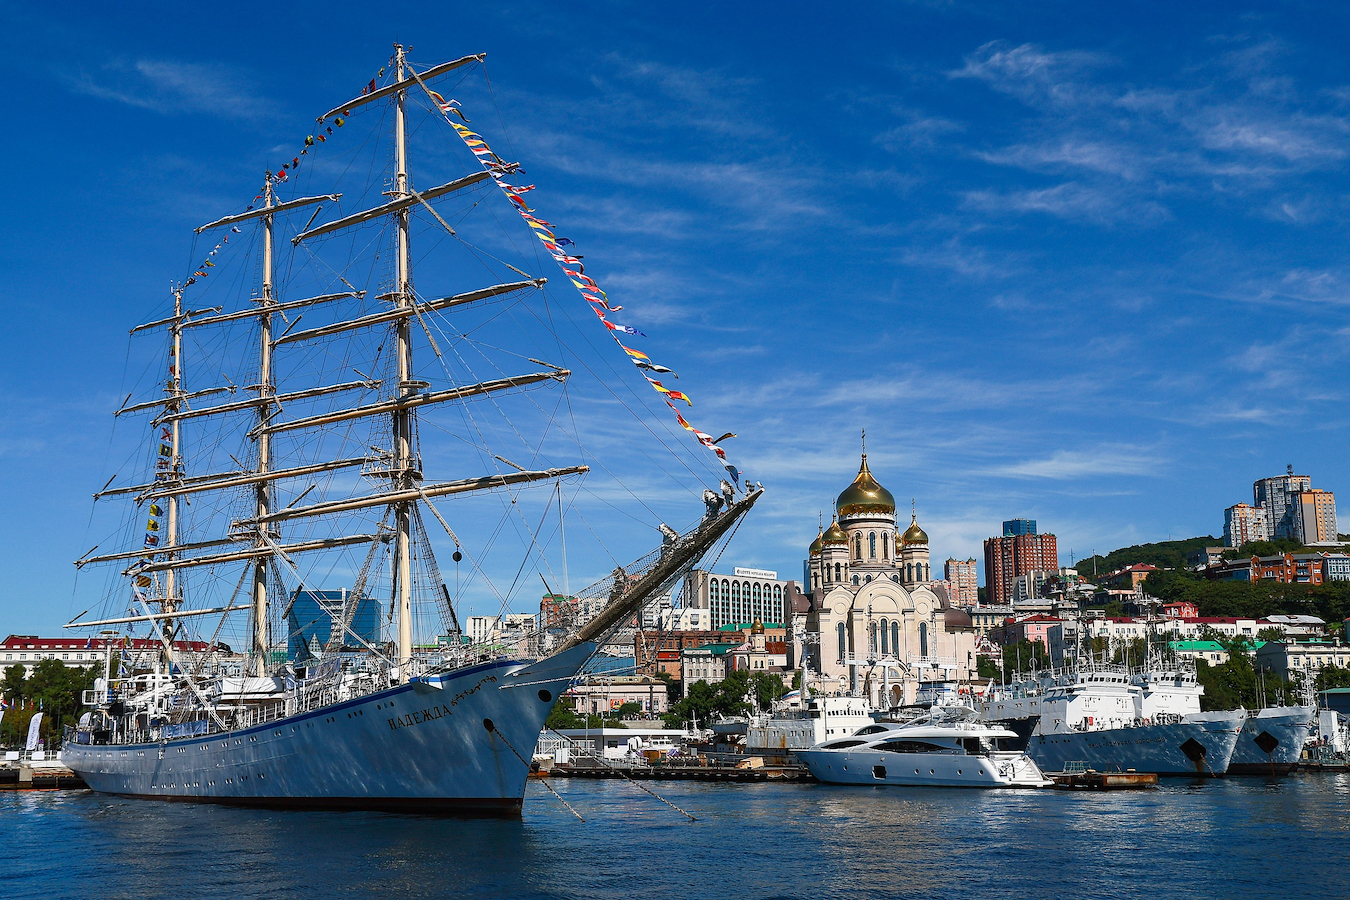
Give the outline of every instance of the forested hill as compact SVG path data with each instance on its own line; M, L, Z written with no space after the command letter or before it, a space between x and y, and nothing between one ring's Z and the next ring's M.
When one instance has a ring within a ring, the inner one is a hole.
M1180 540L1141 544L1115 550L1105 555L1091 556L1075 562L1074 567L1082 578L1091 581L1095 567L1098 578L1126 566L1138 563L1145 563L1164 568L1181 568L1187 565L1186 556L1206 547L1222 546L1222 539L1211 536L1201 536Z

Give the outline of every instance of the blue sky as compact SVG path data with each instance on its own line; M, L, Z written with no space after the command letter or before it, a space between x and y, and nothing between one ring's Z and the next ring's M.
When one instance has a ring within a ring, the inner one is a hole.
M0 222L0 296L7 314L0 378L0 501L8 512L0 526L0 630L49 632L97 599L102 582L76 576L69 562L109 534L88 499L120 465L138 436L108 414L145 380L146 346L127 342L126 328L164 309L167 284L194 265L191 228L248 202L262 170L290 157L317 115L357 92L400 39L420 64L486 51L486 71L455 85L479 132L526 165L537 210L575 240L593 273L648 337L637 346L680 373L696 426L737 435L726 447L770 491L723 561L797 574L818 516L855 473L862 428L874 474L907 505L913 497L938 559L976 555L1002 519L1028 515L1059 535L1063 560L1132 543L1221 532L1223 507L1250 498L1250 482L1292 464L1319 486L1350 496L1344 461L1350 298L1345 261L1350 107L1346 12L1331 6L1200 4L858 4L824 15L818 5L404 4L397 11L337 3L147 7L133 16L102 4L71 12L6 2L1 40L8 96L3 160L10 212ZM632 401L677 454L661 457L670 485L648 471L647 428L582 418L578 431L654 511L625 519L607 513L624 491L587 493L625 560L651 542L624 524L660 514L681 525L696 516L698 480L712 478L706 459L648 397ZM637 399L640 377L606 349L596 327L593 366ZM574 573L605 572L603 559L578 546Z

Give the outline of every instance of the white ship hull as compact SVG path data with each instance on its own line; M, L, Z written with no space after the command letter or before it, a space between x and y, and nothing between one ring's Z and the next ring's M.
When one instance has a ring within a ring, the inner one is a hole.
M1300 761L1303 749L1315 724L1316 711L1314 707L1299 706L1263 709L1253 713L1245 722L1229 767L1229 774L1242 775L1283 775L1292 770Z
M531 754L552 706L596 647L586 643L539 662L504 660L473 666L249 728L182 740L126 745L66 744L62 760L96 791L139 798L218 803L263 807L516 815L521 809Z
M1097 730L1031 734L1026 753L1046 772L1064 771L1068 763L1080 762L1097 771L1124 771L1129 769L1163 775L1184 775L1215 778L1227 773L1244 719L1242 711L1193 714L1180 723L1113 728Z
M900 753L865 750L859 752L812 749L795 751L818 781L832 784L986 788L1041 787L1049 784L1035 763L1019 752L992 753L987 756L969 756L946 753Z

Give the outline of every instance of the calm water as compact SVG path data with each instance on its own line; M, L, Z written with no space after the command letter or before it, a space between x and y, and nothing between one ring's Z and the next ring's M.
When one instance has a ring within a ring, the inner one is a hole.
M462 821L376 814L255 812L215 806L126 801L85 792L0 794L0 898L307 898L311 897L504 898L748 898L993 897L1350 897L1350 776L1306 775L1279 780L1237 779L1206 783L1166 782L1157 791L1113 794L852 788L806 785L705 785L687 782L653 784L656 791L700 818L692 823L629 783L557 779L552 783L588 821L582 824L538 784L530 786L522 822Z

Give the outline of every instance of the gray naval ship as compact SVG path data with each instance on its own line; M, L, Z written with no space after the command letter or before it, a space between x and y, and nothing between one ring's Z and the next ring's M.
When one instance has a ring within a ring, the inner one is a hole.
M1201 712L1199 699L1204 688L1196 682L1194 670L1183 665L1166 668L1153 666L1134 672L1117 665L1084 663L1069 669L1051 670L1002 686L993 687L979 709L983 719L1010 727L1024 739L1027 754L1046 772L1062 772L1073 762L1100 771L1125 771L1131 769L1163 775L1222 776L1227 772L1247 715L1245 711Z
M729 464L720 491L704 490L702 517L683 534L661 523L651 552L574 595L557 593L550 625L511 645L461 629L449 583L441 574L422 516L435 518L476 580L506 602L449 523L481 533L483 547L491 547L538 483L553 492L541 508L560 524L565 500L560 486L589 472L585 464L530 470L487 448L482 397L508 422L500 432L518 437L534 424L549 434L567 428L545 415L563 400L534 405L527 424L500 411L504 398L534 386L559 388L572 372L531 358L543 371L502 375L503 368L526 357L475 331L511 315L545 330L558 316L521 309L546 281L508 265L522 279L426 299L412 285L414 224L430 235L418 260L428 282L463 275L423 264L443 242L473 257L470 273L495 268L495 258L459 237L472 212L490 201L517 167L444 129L459 154L470 148L485 170L418 190L409 176L410 115L448 126L453 105L428 85L483 61L476 55L417 71L396 45L389 79L324 115L306 142L305 177L357 177L357 212L313 224L342 194L280 197L280 183L294 190L301 157L268 179L250 207L196 229L219 239L197 272L174 290L171 315L132 330L163 337L168 367L158 397L117 410L151 416L145 477L95 494L130 501L119 529L125 550L81 557L76 566L114 564L101 611L67 626L99 631L107 651L104 677L86 701L95 708L66 732L63 761L96 791L132 797L276 807L518 815L536 741L553 706L606 639L722 542L760 497ZM445 461L447 450L424 445L424 434L440 435L498 471L444 482L423 478L424 459ZM432 500L462 501L503 493L499 522L472 505L443 516ZM352 134L362 120L372 134L318 164L307 150ZM350 590L316 592L309 579L350 571ZM136 659L126 632L140 628L154 640L153 659ZM208 278L204 302L223 301L204 310L185 307L184 288ZM529 522L518 576L543 557ZM188 381L229 370L246 373L246 387ZM287 628L309 637L279 655L273 635ZM236 655L217 638L223 632L246 640L247 652ZM478 382L465 359L480 359L497 377ZM424 382L413 365L414 347L432 362ZM321 639L304 605L320 597ZM384 164L357 156L371 147L389 150ZM539 438L527 460L559 451ZM223 249L250 251L232 271ZM239 389L244 400L197 402ZM558 337L523 345L563 349ZM451 410L448 423L429 416L432 409ZM442 163L453 155L433 147L429 157ZM694 434L725 461L714 440ZM481 322L461 323L484 306Z

